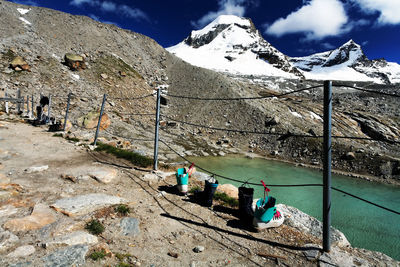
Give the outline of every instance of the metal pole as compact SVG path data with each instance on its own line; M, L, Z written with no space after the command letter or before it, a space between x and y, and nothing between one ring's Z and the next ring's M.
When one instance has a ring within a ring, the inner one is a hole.
M330 235L331 213L331 153L332 149L331 134L331 126L332 98L332 81L324 81L324 118L323 122L324 130L323 153L324 153L323 164L323 249L326 253L330 251Z
M19 88L17 91L17 96L18 100L17 105L17 113L20 114L21 112L21 102L19 102L21 97L21 92Z
M71 93L68 94L67 107L64 121L63 130L64 131L65 131L68 118L69 109L70 105Z
M46 123L49 123L50 121L51 112L52 98L50 93L49 96L49 100L48 109L48 113L47 117L48 117L46 121Z
M26 101L27 109L27 113L25 113L29 116L30 111L29 102L29 97L27 94Z
M9 111L8 100L7 102L6 100L5 105L6 112L8 115ZM5 92L5 98L9 97L8 96L7 92Z
M158 152L159 134L159 129L160 111L160 103L161 93L161 89L157 89L157 95L156 110L156 114L155 133L154 152L154 162L153 169L156 170L157 170L158 166Z
M101 110L100 113L97 127L94 141L94 146L96 146L98 135L100 127L101 121L103 115L104 107L106 100L106 94L104 94L103 97L103 101L101 106Z
M32 115L31 117L33 120L34 116L34 96L32 93L31 100L31 105Z

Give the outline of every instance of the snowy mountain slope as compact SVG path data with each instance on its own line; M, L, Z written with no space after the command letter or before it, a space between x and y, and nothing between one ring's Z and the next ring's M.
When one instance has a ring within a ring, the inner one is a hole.
M363 81L369 81L377 83L382 83L391 84L400 82L400 64L387 62L383 59L377 60L369 60L363 52L361 46L356 43L352 40L351 40L335 50L319 53L304 57L295 57L290 59L292 64L302 71L302 72L307 79L322 80L340 80Z
M270 44L264 40L250 19L243 18L231 15L222 15L201 30L191 32L190 36L180 43L174 46L167 48L167 50L191 64L202 67L219 71L242 75L255 75L276 76L290 78L303 77L300 71L293 67L287 56L280 52Z

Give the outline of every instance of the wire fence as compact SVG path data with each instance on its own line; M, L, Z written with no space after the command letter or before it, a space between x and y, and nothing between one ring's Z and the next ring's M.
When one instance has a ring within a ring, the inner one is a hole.
M254 131L214 127L186 121L179 120L163 114L159 116L170 121L200 128L218 131L247 134L266 135L275 136L281 139L285 139L294 137L301 138L323 138L323 136L289 133L281 133L261 131ZM216 97L214 98L185 95L163 94L163 96L174 98L201 101L230 101L253 100L260 100L270 98L279 98L317 89L322 87L322 85L317 85L279 94L272 94L265 96L244 97L230 98L224 98ZM343 87L352 89L367 93L398 98L400 95L342 84L336 83L331 86L339 88ZM383 206L335 187L331 188L336 191L395 214L400 215L400 212ZM400 141L365 137L347 136L332 136L332 138L341 139L372 141L382 142L392 144L400 144ZM145 138L132 138L104 129L103 131L106 135L131 141L150 142L155 142L155 139ZM243 183L243 181L238 179L215 173L195 163L194 164L198 169L215 176L234 182ZM141 100L146 98L153 97L156 93L152 93L136 97L114 97L108 98L107 101L120 100ZM270 187L322 187L322 184L269 184ZM191 162L185 157L172 148L172 146L162 139L158 140L179 157L188 162ZM119 116L157 116L153 113L120 113ZM74 119L72 125L77 128L84 130L89 130ZM52 95L51 98L58 101L58 99L67 99L67 96L59 95ZM34 102L39 100L33 96L29 96L32 106L32 114L33 112ZM258 183L247 182L248 185L257 186L263 186ZM103 114L99 113L99 125ZM96 136L98 135L99 127L97 127ZM104 95L102 107L106 99ZM65 117L67 119L68 112L68 108ZM71 93L70 96L77 96ZM95 98L96 100L101 98Z

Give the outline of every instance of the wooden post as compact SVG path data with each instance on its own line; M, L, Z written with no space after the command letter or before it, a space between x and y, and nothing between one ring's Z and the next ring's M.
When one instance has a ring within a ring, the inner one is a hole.
M323 249L326 253L330 251L330 235L331 213L331 152L332 148L331 135L331 123L332 101L332 81L324 81L324 113L323 124L324 130L323 151L324 155L323 162Z
M100 129L101 121L103 115L105 102L106 102L106 94L104 94L103 97L103 101L101 106L101 110L100 113L97 127L94 141L94 146L96 146L97 142L98 134Z

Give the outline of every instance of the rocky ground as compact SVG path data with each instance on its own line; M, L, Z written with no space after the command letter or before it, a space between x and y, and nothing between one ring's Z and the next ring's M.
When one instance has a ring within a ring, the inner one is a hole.
M58 121L64 117L68 93L73 93L69 119L72 123L71 134L81 139L92 139L85 131L96 126L95 122L90 125L83 125L84 118L100 109L103 94L107 94L105 109L109 119L109 128L101 136L111 143L124 143L125 148L150 154L152 144L138 141L137 139L153 139L154 133L155 97L135 98L153 93L156 88L163 87L163 93L188 96L224 98L273 95L319 84L320 81L289 80L267 77L235 77L192 66L172 55L150 38L115 26L97 22L87 17L71 15L49 9L24 6L0 0L0 98L6 93L15 98L18 88L24 97L33 95L36 107L40 94L52 96L52 114ZM253 152L266 157L321 167L321 138L280 138L274 134L322 135L322 98L320 89L276 99L272 98L259 100L231 101L198 101L165 96L161 109L162 117L161 138L170 143L175 150L184 155L224 155L230 153ZM399 140L400 132L399 106L396 99L355 92L346 87L334 92L333 134L341 136L354 136L364 138L372 138L388 141ZM383 183L399 183L400 173L400 148L398 144L340 139L334 139L333 166L336 170L376 177ZM220 131L178 123L174 120L213 127L272 133L272 135L259 135ZM64 57L68 52L83 58L85 65L84 69L73 70L65 64ZM362 87L389 92L398 92L398 86L378 86L367 84L356 84ZM172 161L180 158L167 147L160 146L163 161ZM11 64L16 57L21 57L22 64L16 68ZM16 8L30 9L28 13L21 14ZM15 110L15 106L10 104L10 109Z
M128 163L105 154L90 150L88 146L58 137L47 131L47 127L34 127L23 122L19 119L3 115L0 125L0 265L5 266L151 266L174 266L178 265L197 266L255 266L276 265L291 266L295 265L308 266L354 265L361 266L399 266L399 263L380 253L350 247L345 237L339 231L334 231L332 251L328 254L315 249L321 245L320 222L293 208L281 205L280 209L286 218L283 226L258 233L247 230L241 226L232 208L215 202L212 209L204 208L185 197L175 194L173 188L175 181L172 168L154 173L149 170L139 170L130 168ZM99 235L90 234L85 225L93 219L98 219L105 227L105 231ZM108 254L102 259L96 261L90 258L93 252L103 250ZM123 203L130 208L130 213L122 214L115 211L115 207Z

